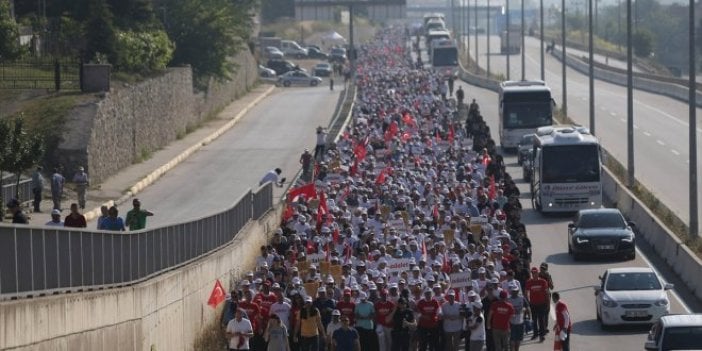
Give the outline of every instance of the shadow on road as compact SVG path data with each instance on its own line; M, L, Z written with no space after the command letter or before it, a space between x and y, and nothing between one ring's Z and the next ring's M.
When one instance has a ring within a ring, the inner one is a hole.
M604 332L599 322L595 318L588 320L584 320L573 323L573 334L584 336L597 336L605 333L609 335L639 335L643 333L647 333L650 329L650 325L640 325L617 327L610 327Z

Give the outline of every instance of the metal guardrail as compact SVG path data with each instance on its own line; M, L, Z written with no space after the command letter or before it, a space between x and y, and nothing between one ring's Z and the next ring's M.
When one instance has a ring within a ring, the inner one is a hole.
M4 299L114 287L134 284L186 264L228 244L250 220L257 220L272 207L272 183L267 183L255 192L249 190L231 207L221 212L186 222L133 232L119 232L80 230L47 227L0 225L0 300Z
M22 203L30 201L33 199L33 195L31 185L31 179L25 179L20 181L19 188L19 196L18 200ZM15 198L16 192L16 183L17 182L13 181L8 184L2 185L2 199L6 202L11 199ZM3 206L6 204L2 204Z

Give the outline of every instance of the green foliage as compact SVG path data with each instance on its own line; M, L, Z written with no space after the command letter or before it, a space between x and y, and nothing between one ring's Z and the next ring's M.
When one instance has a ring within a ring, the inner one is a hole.
M173 57L174 47L173 43L169 40L168 35L162 30L151 30L153 31L136 32L132 31L118 32L116 42L117 60L116 65L118 70L126 70L132 72L146 72L163 70Z
M229 78L235 68L229 58L242 49L249 38L253 24L251 16L252 10L255 6L255 1L205 0L181 0L168 5L165 15L168 19L167 30L171 39L175 42L176 46L173 59L171 63L177 65L191 65L200 83L206 81L203 77Z
M3 154L0 165L0 169L9 171L15 173L17 185L16 190L15 197L19 198L19 186L20 178L22 173L36 164L41 160L44 152L44 147L42 139L36 135L32 134L28 134L24 124L24 118L20 114L11 124L7 119L0 120L0 136L4 133L6 134L0 147L1 153Z
M11 61L21 56L23 51L19 41L19 28L17 23L10 15L10 4L9 0L0 0L0 61Z
M149 0L108 0L108 4L114 16L115 23L118 27L123 29L130 28L136 29L139 28L149 28L153 26L157 23L151 1Z
M653 34L649 31L645 29L641 29L632 34L632 43L634 52L636 56L643 57L648 57L651 55L653 48Z
M100 53L106 55L110 62L116 62L115 35L115 30L113 24L113 16L105 0L90 0L90 9L87 21L85 24L86 44L86 60L96 60Z
M269 23L279 19L287 17L290 18L294 18L295 14L294 7L294 0L261 0L261 17L264 22Z

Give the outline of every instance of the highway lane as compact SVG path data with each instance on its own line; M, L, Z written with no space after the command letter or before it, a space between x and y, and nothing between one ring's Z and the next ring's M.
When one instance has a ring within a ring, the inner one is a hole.
M625 328L612 331L602 331L596 320L594 300L594 291L591 286L598 283L597 277L610 267L649 266L641 251L633 261L615 261L574 262L567 252L566 231L570 216L555 216L544 217L531 208L528 185L521 180L521 168L517 167L515 157L510 156L505 159L509 167L509 171L515 179L520 179L519 185L522 192L523 218L534 247L533 260L537 266L542 261L548 262L555 281L556 290L562 291L562 297L568 305L574 320L574 328L571 350L642 350L648 328ZM476 98L482 113L494 135L497 128L497 94L461 83L468 96ZM688 296L685 290L679 284L674 290L676 294L671 294L671 313L685 313L685 308L680 299L675 295L679 292L683 296ZM527 340L521 350L552 350L553 332L543 344ZM678 284L661 263L654 265L667 280ZM686 298L685 303L696 311L700 311L699 301ZM639 245L645 252L649 250L643 245ZM652 261L657 262L656 258L652 256Z
M688 169L689 161L688 124L687 120L688 110L687 104L668 97L634 90L634 98L635 132L634 136L636 177L652 191L658 198L686 221L688 220ZM596 123L596 133L607 150L611 152L615 158L626 165L627 156L626 135L626 88L595 79ZM580 124L589 126L588 77L567 67L568 101L570 117ZM546 80L552 90L554 98L558 105L562 104L561 63L550 55L546 55ZM526 41L526 79L538 79L540 75L539 40L529 37ZM505 55L493 54L491 58L491 71L495 73L505 73ZM517 79L521 77L520 55L512 55L510 65L511 79ZM486 64L486 41L483 35L479 40L480 63L483 68ZM491 37L491 50L499 51L499 37ZM702 137L702 129L697 128L698 138ZM698 153L702 151L702 146L698 146ZM698 109L698 114L702 114L702 109Z
M327 126L335 108L341 88L332 93L324 83L321 87L280 88L256 106L230 130L219 138L199 151L138 195L144 208L157 214L147 220L147 226L152 227L182 222L209 215L233 205L248 188L256 188L260 179L269 170L280 166L284 175L290 180L299 169L299 156L306 146L313 150L315 139L315 130L318 125ZM280 195L283 191L276 187L275 195ZM126 216L127 206L120 213Z

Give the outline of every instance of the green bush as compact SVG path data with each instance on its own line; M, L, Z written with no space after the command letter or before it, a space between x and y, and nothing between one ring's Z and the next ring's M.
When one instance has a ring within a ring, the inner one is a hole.
M10 4L8 0L0 0L0 61L10 61L20 57L23 51L19 41L19 29L18 25L10 15Z
M159 30L153 30L142 32L126 31L117 33L117 57L116 68L119 70L142 73L163 70L173 57L174 45L169 39L165 31Z

